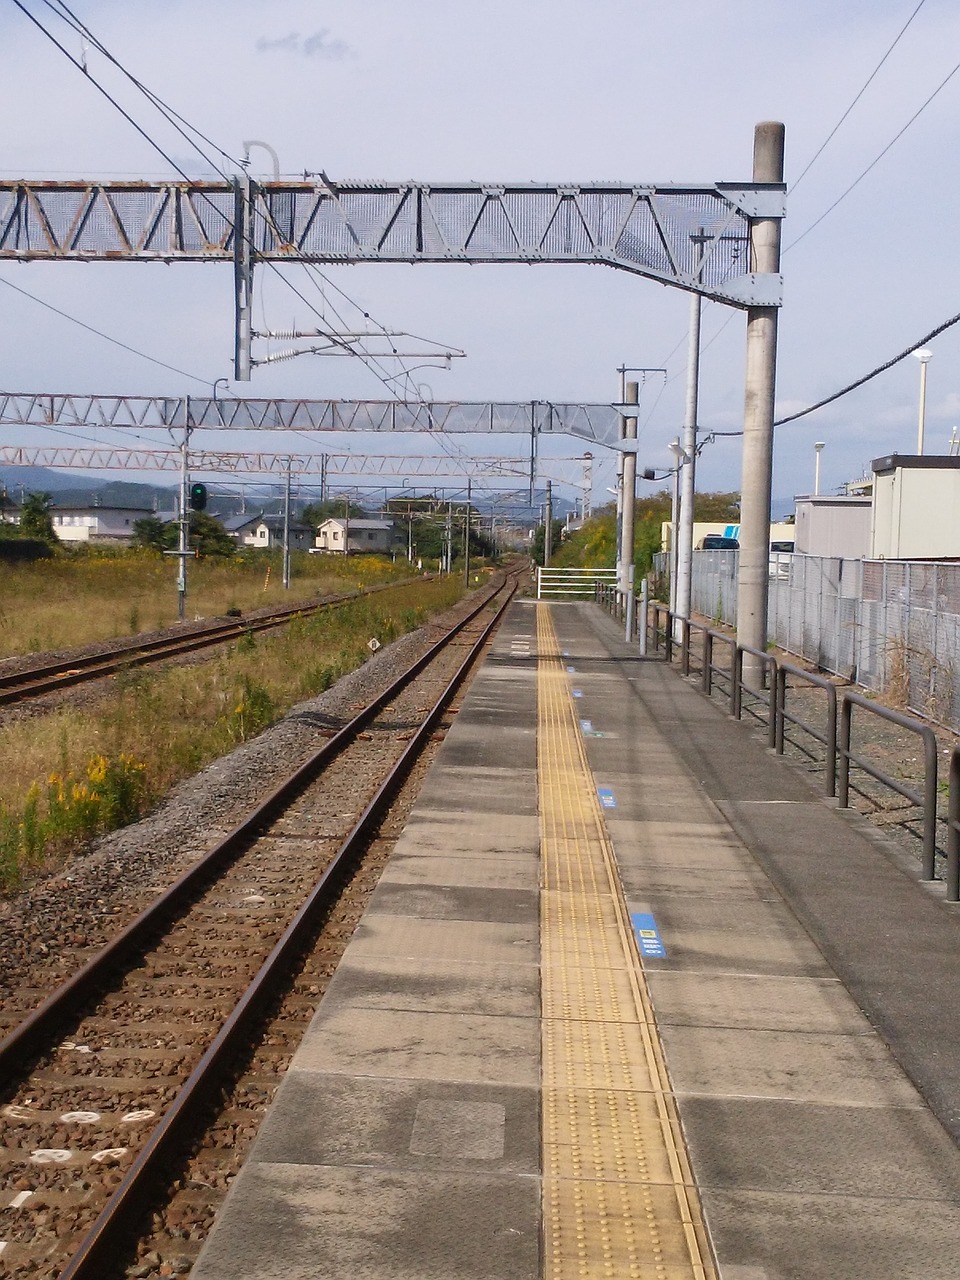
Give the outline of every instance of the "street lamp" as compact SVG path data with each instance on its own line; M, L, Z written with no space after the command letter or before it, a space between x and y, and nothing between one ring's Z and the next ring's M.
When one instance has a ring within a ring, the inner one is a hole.
M814 443L815 454L814 496L819 496L820 492L820 475L821 453L825 446L825 442L821 442Z
M917 455L923 456L925 416L926 384L927 365L932 357L932 350L921 348L911 353L921 362L920 378Z

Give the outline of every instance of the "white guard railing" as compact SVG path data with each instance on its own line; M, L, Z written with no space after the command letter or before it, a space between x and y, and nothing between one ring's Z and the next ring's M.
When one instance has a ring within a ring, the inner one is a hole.
M596 593L596 584L616 585L618 571L614 568L600 569L538 567L537 574L537 599L560 597L581 597L593 599Z

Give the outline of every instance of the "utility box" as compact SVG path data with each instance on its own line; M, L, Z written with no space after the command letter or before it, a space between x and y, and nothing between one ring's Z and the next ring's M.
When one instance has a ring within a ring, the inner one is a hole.
M893 454L873 460L874 475L871 556L877 559L960 559L960 456L925 456Z
M804 495L796 497L795 552L816 556L861 559L871 555L871 521L872 501L869 495Z

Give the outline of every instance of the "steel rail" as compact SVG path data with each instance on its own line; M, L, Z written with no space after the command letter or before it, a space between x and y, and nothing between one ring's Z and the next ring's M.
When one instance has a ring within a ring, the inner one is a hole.
M327 741L249 812L244 819L195 863L181 874L159 897L32 1012L0 1042L0 1090L7 1086L10 1076L28 1060L47 1048L59 1025L72 1015L76 1008L118 974L118 967L143 950L191 901L193 894L225 868L274 816L283 810L366 726L413 679L479 614L503 586L503 582L492 588L470 612L435 643L394 682Z
M100 679L131 667L144 665L239 639L245 635L282 626L299 617L310 616L324 608L335 607L365 598L374 593L409 584L420 579L408 579L323 598L315 603L291 606L254 618L212 624L177 635L147 641L117 644L93 655L81 655L0 675L0 707L52 692L57 692L91 680Z
M319 915L337 891L341 880L350 870L418 758L449 703L517 590L517 581L506 584L506 597L466 656L321 877L284 932L140 1152L60 1276L60 1280L100 1280L105 1263L116 1256L117 1235L122 1236L130 1217L145 1210L154 1173L172 1147L189 1134L198 1114L220 1083L222 1069L230 1064L232 1054L275 994L275 982L287 972L290 962L304 944ZM431 656L480 612L497 592L503 589L503 583L467 618L430 650ZM425 664L423 658L415 665L419 671Z

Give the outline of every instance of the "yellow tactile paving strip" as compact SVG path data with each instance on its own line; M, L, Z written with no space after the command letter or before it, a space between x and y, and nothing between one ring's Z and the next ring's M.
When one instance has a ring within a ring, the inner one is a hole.
M549 608L538 604L538 756L543 874L541 905L544 1277L548 1280L591 1280L614 1277L641 1280L716 1280L652 1009L590 769L585 754Z

